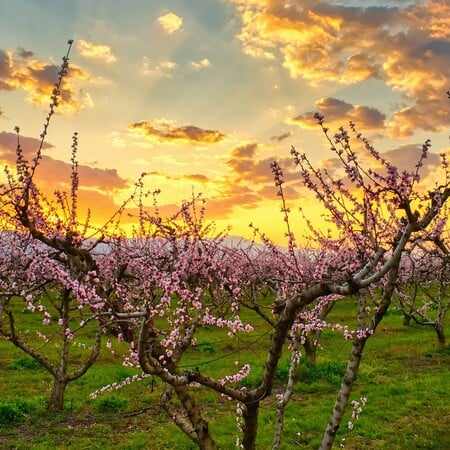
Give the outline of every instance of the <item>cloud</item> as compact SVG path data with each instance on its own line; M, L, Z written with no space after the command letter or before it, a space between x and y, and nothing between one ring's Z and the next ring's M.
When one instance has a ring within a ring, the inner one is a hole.
M289 132L285 132L279 135L272 136L270 139L270 140L280 142L288 138L292 135L292 132L288 131Z
M450 38L446 40L440 39L427 39L419 33L414 36L399 36L394 39L394 43L398 51L387 57L383 67L388 77L386 82L396 91L403 93L406 105L395 113L389 125L392 137L402 138L411 136L416 128L434 132L440 132L450 125L450 117L447 99L445 93L449 86L450 70L448 63L450 56Z
M181 30L181 27L183 22L183 18L171 12L159 17L158 20L159 23L166 33L171 34Z
M208 58L205 58L197 62L193 61L191 63L192 68L197 71L211 66L211 63Z
M426 34L435 39L450 39L450 6L447 2L431 1L427 2L419 3L408 9L407 13L408 19L417 24L417 28L426 32Z
M412 171L415 164L419 159L422 153L422 145L418 144L409 144L400 146L382 153L382 156L388 160L392 164L401 170ZM421 177L423 178L435 172L440 165L440 160L439 155L429 152L427 159L424 160L423 165L420 170Z
M2 131L4 132L0 132L0 158L9 163L15 163L16 159L17 140L17 136L15 133ZM20 144L25 158L29 158L33 156L39 147L41 141L32 137L20 136ZM55 147L54 146L44 141L43 148L45 150Z
M163 173L155 171L151 171L153 172L147 172L146 175L147 176L161 177L165 179L165 180L180 181L186 181L204 183L211 181L208 177L202 174L187 174L179 176L168 175L167 173Z
M287 123L297 125L303 128L314 129L318 127L316 119L313 118L315 111L324 115L327 126L341 126L347 122L351 121L355 123L358 128L370 130L375 129L384 129L386 116L376 108L359 105L354 105L332 97L327 97L319 99L315 104L315 110L301 114L287 120Z
M133 123L128 126L128 130L133 134L144 137L149 140L160 143L166 143L171 142L175 143L179 142L199 144L199 143L210 144L216 143L222 141L226 136L218 130L203 129L193 125L188 125L177 127L172 122L162 119L160 120L144 121Z
M103 190L122 189L127 188L127 181L121 178L115 169L105 169L93 168L87 165L79 164L78 166L80 182L83 187L96 188ZM39 179L44 179L46 184L70 184L71 164L53 158L44 154L38 169L38 173ZM10 165L14 165L16 161L17 135L13 133L5 132L0 132L0 160ZM39 147L40 140L32 137L20 136L20 144L25 158L31 161L32 158ZM43 150L48 150L55 147L51 144L44 141Z
M253 183L270 180L270 170L269 172L270 162L266 161L261 161L257 159L256 154L260 147L258 143L254 142L247 142L249 143L244 143L232 149L230 153L230 158L225 164L232 170L232 176L235 180L232 182L234 183L244 179Z
M316 88L330 83L349 85L372 79L380 80L393 90L403 94L405 104L402 109L395 112L388 125L391 136L399 138L410 136L418 129L435 132L443 131L450 123L447 101L445 94L450 76L450 4L441 0L429 0L421 2L397 2L392 6L357 6L329 1L298 0L288 3L283 0L229 0L236 5L243 26L238 37L242 44L243 52L253 57L274 59L287 70L292 78L300 78Z
M94 168L84 164L78 164L78 170L80 185L77 196L81 219L88 209L91 210L91 224L100 225L110 218L114 211L118 210L119 206L115 203L114 198L118 191L130 188L129 181L121 178L115 169L108 169ZM50 200L54 199L54 191L70 192L72 167L70 163L52 158L46 151L53 148L52 144L45 142L43 146L44 153L35 174L35 180L44 195ZM14 133L0 132L0 165L15 166L16 156L17 137ZM39 146L40 141L32 137L21 136L20 141L25 159L31 160Z
M450 111L443 101L439 99L429 99L427 100L419 100L412 106L406 107L396 111L392 119L389 124L389 130L392 137L401 139L411 137L416 129L421 129L430 132L439 132L443 130L445 126L450 126Z
M262 158L258 155L265 150L264 146L256 142L244 142L230 150L230 157L225 163L230 172L218 180L210 180L215 183L218 194L208 199L207 204L208 217L211 213L213 218L220 219L228 218L232 213L236 213L236 208L250 209L258 207L263 200L277 200L277 189L274 185L273 175L269 167L274 160L271 156ZM280 158L278 162L282 168L284 178L287 183L283 187L286 195L293 199L298 197L300 193L293 187L298 178L292 158Z
M422 144L409 144L399 146L387 151L380 152L380 156L393 165L398 168L400 172L405 171L410 172L414 170L415 165L420 159L422 152ZM366 167L376 168L381 173L385 173L385 169L380 162L375 160L371 154L361 145L353 145L353 149L357 155L361 164ZM435 153L429 152L428 157L424 160L419 172L423 178L433 173L440 165L440 157ZM321 161L321 168L328 170L331 173L342 170L342 162L337 158L332 158Z
M167 187L175 192L183 192L185 196L191 191L190 187L194 186L196 193L206 189L209 194L205 197L207 201L206 210L208 219L217 220L232 219L237 214L259 207L263 201L277 201L277 191L270 168L273 158L263 155L269 150L265 146L256 142L251 141L240 143L229 150L227 158L222 159L225 171L215 167L206 176L202 173L186 173L180 174L179 168L176 175L156 171L146 172L150 179L149 184L153 186L161 186L163 195ZM291 198L296 200L299 196L299 192L296 187L298 175L293 162L291 158L287 157L280 160L287 183L284 187L285 193ZM172 196L167 197L169 205L164 209L166 205L162 204L160 211L173 211Z
M277 193L270 168L273 158L267 157L260 158L259 154L268 151L264 146L255 142L243 142L230 149L228 158L224 160L225 172L221 170L219 175L213 170L213 176L196 173L186 173L179 175L171 175L165 172L148 172L146 176L155 178L150 181L150 185L161 185L164 193L164 185L168 183L170 187L180 192L190 192L189 186L194 186L196 191L200 192L207 187L208 192L206 208L208 219L229 219L240 210L252 209L260 206L262 201L271 200L277 200ZM293 161L289 158L284 158L279 162L282 164L286 180L296 182L297 177ZM286 185L286 193L294 198L298 198L298 193L294 187Z
M109 46L97 44L81 39L76 42L76 46L78 51L80 55L86 58L93 59L107 63L112 63L117 61L116 56L112 52Z
M237 183L243 180L246 184L267 183L273 184L273 177L270 170L270 165L274 159L273 157L260 159L257 154L264 148L256 142L247 142L233 148L230 152L230 159L226 160L226 164L232 171L230 176L232 184ZM285 169L285 179L291 179L292 171L294 167L293 161L289 158L282 158L277 160Z
M184 179L185 178L187 180L196 182L205 183L209 181L209 179L207 176L200 174L193 174L191 175L185 175Z
M31 58L34 57L34 52L26 50L25 49L21 47L17 47L17 52L19 56L23 59Z
M96 105L95 104L90 94L83 89L80 89L79 92L79 97L85 107L92 108Z
M34 53L19 48L18 52L4 51L0 49L0 90L12 90L21 89L28 93L28 100L37 105L48 104L60 70L60 66L52 63L47 63L34 57ZM70 64L68 74L63 80L61 90L58 109L59 112L76 112L89 106L92 102L81 89L75 90L76 82L89 80L89 75L83 70L74 64Z
M86 165L78 164L78 172L80 181L80 185L84 190L88 189L92 190L94 188L104 192L120 189L124 189L128 186L127 181L121 178L118 174L116 169L109 169L93 168ZM63 161L54 159L48 156L44 156L42 161L38 170L38 178L45 180L45 184L66 184L70 182L71 165Z
M0 90L11 90L15 89L12 78L13 77L12 66L13 65L12 54L11 52L6 52L0 49Z
M114 200L114 192L99 192L91 189L87 190L81 188L78 192L78 205L79 217L82 218L89 210L90 224L96 226L101 226L109 221L114 213L117 212L120 206Z
M241 187L238 189L222 191L220 196L213 198L208 198L206 206L206 210L209 218L214 219L225 219L230 217L235 212L235 208L238 207L246 209L252 209L257 207L261 199L259 195L251 190Z
M252 160L254 157L258 148L259 143L253 142L249 142L251 143L245 143L236 147L232 149L231 154L233 158L240 159L245 159Z
M257 191L259 196L263 199L272 200L276 199L277 197L278 188L272 183L271 185L266 185ZM299 197L299 192L291 185L283 185L283 191L285 198L290 200L295 199Z
M175 62L168 60L162 61L158 63L153 63L148 57L144 56L141 61L140 72L142 75L147 76L158 78L173 78L173 73L177 66Z

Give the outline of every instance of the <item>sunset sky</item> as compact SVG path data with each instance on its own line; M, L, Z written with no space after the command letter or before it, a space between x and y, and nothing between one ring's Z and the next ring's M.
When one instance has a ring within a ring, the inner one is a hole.
M207 200L207 217L222 226L232 225L231 235L251 236L248 224L252 222L281 244L284 227L269 165L277 158L290 181L286 192L292 207L301 206L313 216L318 213L316 202L308 197L298 181L289 153L291 145L307 153L316 165L332 167L334 163L312 115L320 110L332 130L351 121L393 162L404 168L412 165L424 140L430 137L434 154L449 150L450 103L445 92L450 89L450 3L446 0L412 1L402 0L81 0L0 0L0 164L13 163L15 156L14 126L20 126L24 149L34 151L48 107L49 97L68 38L75 39L70 58L71 69L58 115L53 118L39 175L46 190L68 189L71 134L78 131L82 204L90 206L98 220L107 217L126 197L142 172L147 172L146 185L151 190L159 188L161 210L168 213L194 193L202 193ZM431 179L439 158L429 158L423 173Z

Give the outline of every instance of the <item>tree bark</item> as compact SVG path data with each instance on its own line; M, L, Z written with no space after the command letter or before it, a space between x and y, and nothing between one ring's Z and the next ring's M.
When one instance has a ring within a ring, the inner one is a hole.
M299 360L299 356L297 350L297 342L294 342L292 350L289 371L288 380L285 391L283 395L279 400L277 404L277 418L276 429L272 446L272 450L278 450L280 447L282 437L283 429L284 415L285 407L288 403L291 397L295 380L295 370L298 364Z
M201 450L216 450L217 447L210 434L208 424L203 418L200 410L194 398L189 394L187 386L173 386L174 391L182 403L184 409L194 430L198 440L197 443Z
M411 315L404 312L403 315L403 325L406 326L410 326L412 317L411 316Z
M446 340L444 328L441 323L437 322L436 322L434 326L435 331L437 336L438 344L438 348L439 350L443 350L445 348L446 344Z
M49 409L53 411L62 411L64 408L64 401L65 391L67 384L63 378L55 377L51 396L50 400Z
M243 414L244 421L243 434L243 448L246 450L256 450L256 441L258 421L259 401L255 401L257 402L247 403L245 407Z
M375 311L370 323L362 337L355 337L353 341L351 354L340 390L335 403L332 414L324 434L319 450L330 450L333 444L349 399L353 384L356 379L364 348L367 340L371 336L368 332L369 328L373 334L386 313L390 304L397 283L400 261L400 254L392 267L385 285L380 303ZM365 305L361 298L359 299L358 320L361 324L363 309Z
M347 366L343 381L341 385L339 393L334 406L332 414L324 434L319 450L331 450L337 432L339 428L352 389L353 383L356 379L358 370L367 338L362 339L355 339L353 342L351 355Z

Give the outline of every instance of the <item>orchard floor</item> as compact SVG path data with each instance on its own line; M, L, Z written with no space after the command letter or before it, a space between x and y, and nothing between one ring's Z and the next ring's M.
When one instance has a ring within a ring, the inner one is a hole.
M103 386L120 381L139 372L123 365L105 346L98 360L85 376L68 386L64 412L52 413L47 411L47 401L50 395L51 379L45 370L5 340L0 341L0 449L130 449L171 449L184 450L197 448L168 418L158 405L162 383L150 377L117 390L106 392L93 399L89 394ZM347 426L352 411L349 406L337 437L335 448L388 450L435 449L450 450L450 347L437 351L434 329L415 325L404 327L400 314L393 312L388 314L374 336L369 339L351 399L368 398L352 431ZM302 362L297 371L297 380L292 399L286 409L282 449L302 448L313 449L318 447L337 393L351 344L334 332L325 330L315 367ZM221 449L233 449L238 435L233 403L202 389L199 394L212 435ZM270 449L275 429L275 400L273 395L261 403L257 449ZM216 372L229 361L217 357L230 351L230 345L211 334L207 344L200 342L198 352L210 358ZM250 385L258 382L264 360L262 348L255 348L247 354L254 368L246 382ZM286 378L288 359L281 361L277 383L278 391ZM338 308L333 314L345 315L348 311ZM246 355L242 353L238 357L242 363Z

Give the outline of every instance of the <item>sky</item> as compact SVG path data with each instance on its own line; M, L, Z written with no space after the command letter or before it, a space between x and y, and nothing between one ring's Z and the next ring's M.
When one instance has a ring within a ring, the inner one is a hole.
M449 151L450 108L446 92L450 87L450 3L446 0L411 1L403 0L37 0L0 0L0 165L14 164L16 140L13 127L20 126L23 147L29 155L35 150L48 108L49 98L68 39L75 40L70 56L70 71L63 88L58 114L53 117L38 175L45 192L69 189L72 134L78 132L78 153L80 180L80 209L90 207L96 221L105 220L126 199L143 172L148 190L161 189L158 201L162 215L173 213L183 201L201 193L206 200L206 219L216 221L219 230L230 225L232 235L251 237L251 222L277 242L283 243L285 227L269 164L276 159L283 168L287 182L286 195L293 212L293 232L302 234L301 223L295 217L297 205L313 218L321 214L317 204L303 188L289 153L292 146L308 155L315 166L332 168L337 166L312 115L320 111L332 131L352 120L377 149L402 168L412 167L425 140L431 138L433 154L424 167L424 176L432 180L438 164L437 154Z

